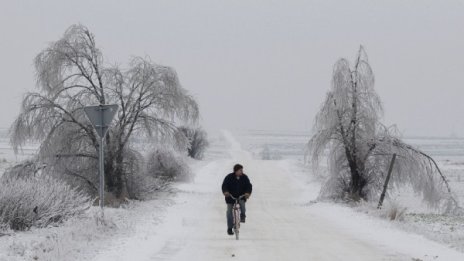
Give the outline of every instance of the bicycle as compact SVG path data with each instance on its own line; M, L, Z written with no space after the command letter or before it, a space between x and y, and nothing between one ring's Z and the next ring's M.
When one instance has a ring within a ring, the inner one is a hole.
M232 208L233 214L233 221L234 227L233 227L236 238L236 240L239 240L239 232L241 220L241 210L240 206L239 201L240 200L246 196L244 195L242 195L237 198L236 198L231 195L230 197L234 200L235 200L235 203L233 205L233 210Z

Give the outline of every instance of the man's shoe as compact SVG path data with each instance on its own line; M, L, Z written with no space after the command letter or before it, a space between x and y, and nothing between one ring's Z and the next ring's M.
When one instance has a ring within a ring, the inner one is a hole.
M230 235L234 235L234 233L232 229L230 228L228 229L227 230L227 234Z
M240 221L241 223L245 223L245 217L241 217Z

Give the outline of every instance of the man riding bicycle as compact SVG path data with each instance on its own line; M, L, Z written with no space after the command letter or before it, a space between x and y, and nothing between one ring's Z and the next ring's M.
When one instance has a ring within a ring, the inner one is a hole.
M233 168L234 172L227 175L224 180L222 186L222 191L225 197L225 200L227 204L227 232L229 236L234 234L232 230L233 226L233 220L232 209L235 202L233 198L237 198L237 200L240 196L244 196L239 200L239 202L241 213L240 218L242 223L244 223L246 217L245 212L246 210L245 205L246 201L250 196L252 192L252 185L249 180L248 176L243 173L243 166L237 163Z

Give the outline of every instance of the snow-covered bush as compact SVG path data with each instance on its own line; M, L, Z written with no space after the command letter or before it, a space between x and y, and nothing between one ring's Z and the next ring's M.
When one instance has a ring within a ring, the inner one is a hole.
M180 131L186 136L189 142L188 153L189 156L195 159L202 159L204 155L204 153L209 145L209 141L208 140L206 131L200 128L193 128L187 127L183 126L185 127L180 127L179 130Z
M188 181L190 177L190 170L183 156L179 154L172 150L163 148L158 148L148 156L147 163L147 174L153 177L158 178L163 182L184 181Z
M278 154L270 149L268 145L265 145L261 152L261 159L264 160L280 160L282 157Z
M140 200L144 200L152 198L155 192L163 189L167 184L160 178L155 177L151 175L147 175L146 173L142 173L138 172L139 173L133 173L128 176L127 185L129 194L132 199Z
M265 146L261 152L261 159L266 160L271 160L272 158L271 159L271 154L268 146Z
M29 178L34 177L38 175L40 175L41 171L45 168L45 165L33 159L29 159L31 160L26 160L18 164L17 164L6 170L2 177L4 179Z
M171 182L180 181L188 181L190 177L190 170L186 162L186 157L173 150L164 148L157 148L145 158L146 163L144 164L135 160L131 160L134 164L133 169L127 164L128 168L125 172L127 173L125 182L127 183L128 193L131 198L141 200L149 199L153 196L155 192L160 191L167 188ZM143 169L138 167L143 165L145 166Z
M186 161L187 159L185 155L180 153L176 150L160 147L155 149L145 157L134 151L132 152L132 156L127 156L130 164L126 164L125 172L128 173L125 180L127 184L129 196L133 199L144 200L152 198L155 192L164 190L168 188L171 182L180 181L188 181L190 178L190 170ZM178 148L182 150L184 148Z
M26 230L33 226L38 227L45 227L52 224L60 223L68 218L82 213L90 207L90 198L84 194L72 188L65 183L52 177L46 175L42 175L37 177L19 178L9 177L5 176L0 179L0 228L5 229L22 230Z
M150 198L154 192L159 190L162 188L160 180L152 175L148 175L143 167L145 163L141 154L134 150L127 150L126 155L127 162L124 164L125 168L125 180L128 191L129 197L133 199L142 200Z
M389 201L385 206L385 215L391 220L399 220L399 221L403 220L407 209L406 208L401 206L398 202L394 201Z

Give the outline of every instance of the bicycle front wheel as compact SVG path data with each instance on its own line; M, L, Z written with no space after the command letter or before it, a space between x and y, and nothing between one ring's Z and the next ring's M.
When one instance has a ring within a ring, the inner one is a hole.
M239 236L240 222L240 210L241 209L238 208L234 209L234 230L236 238L236 240L239 240Z

